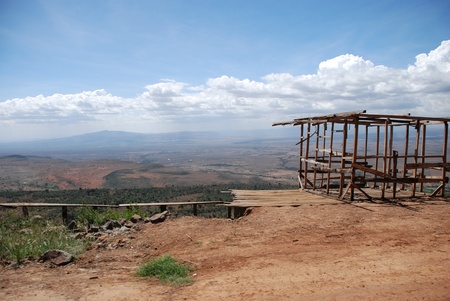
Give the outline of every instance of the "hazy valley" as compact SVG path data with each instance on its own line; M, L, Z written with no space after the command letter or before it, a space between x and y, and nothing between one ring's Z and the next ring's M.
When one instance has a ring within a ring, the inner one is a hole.
M124 132L113 132L107 131L66 138L31 142L3 143L0 149L0 189L7 190L75 189L84 188L134 188L161 187L169 185L192 185L234 183L272 183L295 184L298 161L296 142L296 131L289 129L285 131L258 131L233 134L206 132L186 132L163 134L140 134Z

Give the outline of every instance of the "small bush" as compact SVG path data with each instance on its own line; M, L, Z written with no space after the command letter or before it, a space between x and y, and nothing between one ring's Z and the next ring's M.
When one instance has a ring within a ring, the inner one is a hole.
M167 255L143 264L139 267L137 271L137 275L141 277L158 277L162 282L171 283L177 285L187 284L192 283L192 279L193 278L189 277L190 268L184 265L177 263L175 259L169 255Z
M74 255L78 255L86 249L87 243L82 240L78 240L63 226L51 220L39 219L29 219L21 217L15 214L5 214L0 215L0 262L14 262L18 264L22 263L26 259L34 260L47 251L53 249L58 249L66 251Z
M143 217L149 215L143 211L139 206L131 206L124 211L116 210L118 209L108 208L105 210L99 208L87 207L81 207L76 209L75 215L75 219L84 224L92 224L100 226L110 220L117 220L121 218L130 219L135 213Z

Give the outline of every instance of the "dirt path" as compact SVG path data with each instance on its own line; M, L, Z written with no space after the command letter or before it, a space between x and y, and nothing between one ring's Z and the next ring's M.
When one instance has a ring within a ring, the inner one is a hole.
M236 221L187 217L168 220L160 225L144 224L139 231L105 242L104 246L91 250L74 264L66 267L51 268L43 264L30 264L18 269L7 268L0 272L0 300L254 300L449 300L450 292L450 203L437 203L425 205L419 204L407 208L395 206L369 204L349 205L321 205L275 208L257 208L249 215ZM156 280L138 279L133 274L137 266L144 260L168 253L195 268L193 276L195 283L181 288L161 284Z

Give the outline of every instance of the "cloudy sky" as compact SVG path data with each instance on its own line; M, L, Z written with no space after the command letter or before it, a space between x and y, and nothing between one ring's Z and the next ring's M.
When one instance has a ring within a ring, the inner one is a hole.
M161 132L187 130L206 130L271 128L272 122L313 115L366 109L370 113L405 114L450 117L450 0L309 1L299 0L157 0L84 0L72 1L0 0L0 142L7 141L61 137L103 130L123 130L137 132Z

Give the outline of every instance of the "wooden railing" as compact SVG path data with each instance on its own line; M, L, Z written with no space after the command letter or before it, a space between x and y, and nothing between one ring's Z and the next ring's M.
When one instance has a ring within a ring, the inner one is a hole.
M68 219L68 207L88 207L97 208L106 207L110 208L133 207L160 207L161 212L167 210L167 206L180 206L189 205L193 206L193 213L196 217L198 213L198 205L215 205L222 204L225 202L219 201L208 201L204 202L175 202L153 203L134 203L113 205L93 204L79 204L47 203L0 203L0 207L9 208L22 208L23 215L27 217L29 216L28 207L62 207L62 218L65 223Z

